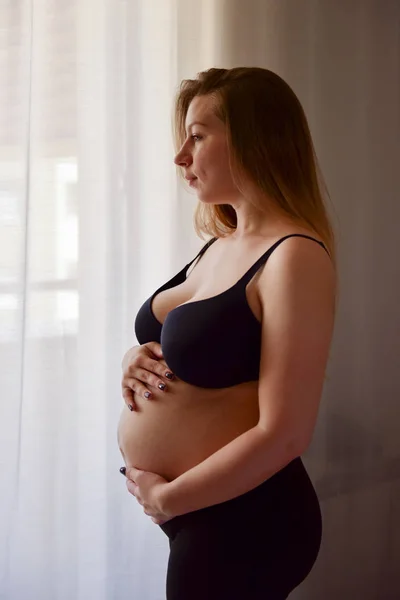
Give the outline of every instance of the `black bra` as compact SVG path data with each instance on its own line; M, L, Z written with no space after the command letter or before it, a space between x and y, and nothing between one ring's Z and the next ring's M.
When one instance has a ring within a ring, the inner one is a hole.
M140 345L154 340L161 344L165 361L178 378L192 385L207 388L223 388L258 379L261 348L261 325L249 307L246 295L246 286L257 271L267 260L272 253L285 239L296 236L303 237L316 241L326 250L323 243L309 236L298 234L291 234L280 239L260 257L234 285L216 296L183 304L171 310L167 315L163 324L157 320L152 310L151 303L157 294L180 284L185 280L188 268L218 238L211 238L191 262L186 265L181 271L155 291L140 308L135 319L135 334Z

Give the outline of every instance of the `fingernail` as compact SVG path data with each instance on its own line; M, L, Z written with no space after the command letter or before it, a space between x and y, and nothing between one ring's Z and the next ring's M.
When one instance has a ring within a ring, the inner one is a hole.
M166 372L165 375L168 379L172 379L173 378L173 374L170 372Z
M164 383L161 383L158 385L159 389L164 390L166 386Z
M151 396L150 392L145 392L144 395L147 399L148 398Z
M119 470L121 474L124 474L122 475L126 476L126 467L121 467Z

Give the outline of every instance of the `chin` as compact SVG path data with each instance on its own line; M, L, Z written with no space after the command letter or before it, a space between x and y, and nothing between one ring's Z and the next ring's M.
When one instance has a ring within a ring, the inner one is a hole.
M198 200L204 203L205 204L220 205L227 204L227 202L223 200L219 200L214 198L213 199L207 198L203 198L199 196L198 195Z
M215 195L205 194L201 192L198 191L196 194L199 201L200 201L206 204L223 204L223 201L220 199Z
M198 196L198 200L204 203L205 204L212 204L214 205L221 204L223 203L209 198L205 198L200 196Z

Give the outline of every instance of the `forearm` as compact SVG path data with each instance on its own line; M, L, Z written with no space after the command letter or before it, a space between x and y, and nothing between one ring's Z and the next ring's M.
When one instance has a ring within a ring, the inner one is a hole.
M241 495L253 489L272 476L299 455L298 446L290 441L280 433L268 433L256 426L241 435L197 465L170 482L166 488L163 504L165 513L176 516L197 510L226 501Z

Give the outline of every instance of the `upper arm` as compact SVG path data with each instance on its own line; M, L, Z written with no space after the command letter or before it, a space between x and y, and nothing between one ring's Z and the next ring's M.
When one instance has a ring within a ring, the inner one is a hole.
M330 259L325 250L314 241L303 238L291 238L282 243L270 256L259 278L258 286L262 312L262 333L259 384L258 392L260 413L259 426L269 433L279 431L302 454L311 440L317 416L334 325L335 272Z

